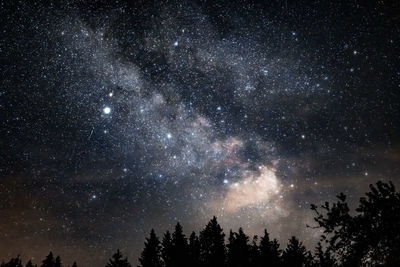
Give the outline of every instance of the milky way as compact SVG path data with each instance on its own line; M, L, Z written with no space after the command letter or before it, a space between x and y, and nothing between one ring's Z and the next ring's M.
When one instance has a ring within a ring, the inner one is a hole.
M0 258L7 258L20 253L23 259L32 258L38 262L50 249L64 256L67 264L75 258L86 266L99 266L119 247L135 262L150 229L155 228L159 235L180 220L186 230L199 230L215 214L226 231L243 226L247 234L261 234L264 228L284 243L292 235L297 235L311 248L320 233L305 226L312 223L310 204L333 199L338 192L348 193L351 204L358 199L370 183L380 179L398 182L400 157L399 134L400 86L399 7L382 1L372 4L344 1L332 3L289 1L265 3L202 1L161 3L139 2L133 5L118 3L106 5L71 1L59 6L10 2L1 2L1 29L0 148Z

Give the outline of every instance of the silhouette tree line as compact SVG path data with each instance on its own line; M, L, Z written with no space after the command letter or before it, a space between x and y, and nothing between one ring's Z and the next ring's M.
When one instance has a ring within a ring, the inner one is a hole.
M146 240L145 245L139 260L141 267L185 267L189 266L198 267L203 267L207 266L216 267L240 267L283 266L311 266L314 261L312 255L296 237L291 237L285 250L281 250L277 239L270 240L269 233L265 230L262 237L254 236L251 241L249 235L248 237L240 227L237 233L231 230L227 239L227 243L225 243L225 235L222 228L218 223L216 217L213 217L198 236L193 231L188 239L183 232L182 227L179 223L175 226L175 230L172 234L168 231L164 234L160 242L153 229L150 233L150 235Z
M285 249L281 249L278 240L269 238L269 234L266 229L261 237L255 236L251 238L240 227L237 232L230 231L227 237L218 223L217 218L213 217L199 234L192 232L189 237L185 236L182 226L177 222L173 233L166 231L160 239L152 229L145 241L144 247L139 259L140 267L275 267L330 267L343 266L347 267L360 266L400 266L400 194L392 183L377 182L376 185L370 185L370 192L361 198L356 213L351 213L344 194L338 194L336 202L332 203L325 202L322 206L311 205L311 209L315 212L315 225L307 227L319 228L323 233L313 253L306 248L299 239L293 236L288 241ZM132 267L125 256L118 250L107 262L106 267ZM41 267L62 267L61 258L50 253L42 262ZM7 263L2 263L0 267L24 267L18 257L12 259ZM30 260L25 267L35 267ZM72 267L78 267L75 262Z
M50 252L47 257L43 260L40 266L41 267L63 267L60 256L56 256L55 258L52 252ZM5 263L3 262L0 266L1 267L22 267L24 266L19 256L15 257L17 258L12 258L9 262ZM37 267L37 265L34 265L30 259L26 264L25 267ZM73 267L77 267L77 263L75 261L72 266Z

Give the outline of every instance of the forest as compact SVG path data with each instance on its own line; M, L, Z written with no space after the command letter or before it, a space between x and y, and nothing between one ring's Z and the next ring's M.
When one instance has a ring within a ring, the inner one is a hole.
M380 181L370 187L370 191L360 198L356 211L351 211L347 202L346 196L342 193L337 196L337 201L333 203L325 202L322 206L310 205L314 215L315 225L305 227L319 228L322 232L319 242L313 250L308 250L299 239L294 236L289 239L285 248L281 248L279 241L275 239L271 239L266 229L261 236L248 237L244 232L240 227L237 232L231 231L226 235L214 216L197 235L194 231L187 237L184 233L182 225L177 223L173 232L168 231L159 237L153 229L145 240L144 247L139 258L139 266L144 267L263 267L271 266L287 267L300 267L304 266L321 267L348 266L400 266L400 195L391 181L387 183ZM24 266L19 256L2 263L1 267L63 267L61 258L50 252L42 262L34 264L29 260ZM127 258L118 250L111 257L104 267L132 267ZM72 267L81 266L74 262Z

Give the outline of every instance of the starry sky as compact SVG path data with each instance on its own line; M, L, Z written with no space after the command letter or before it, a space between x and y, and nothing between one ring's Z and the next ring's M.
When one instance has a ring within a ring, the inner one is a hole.
M154 227L159 235L180 221L187 232L200 229L215 214L225 231L243 226L246 234L261 234L264 228L283 243L292 235L299 236L311 249L321 232L305 227L312 222L311 203L334 200L336 194L344 192L353 206L371 182L390 180L399 185L400 174L400 5L394 1L288 1L135 1L131 3L120 1L62 1L44 4L21 1L2 1L0 11L0 71L0 260L21 254L22 258L38 262L51 250L61 255L67 265L75 260L87 267L102 266L118 247L135 263L150 229Z

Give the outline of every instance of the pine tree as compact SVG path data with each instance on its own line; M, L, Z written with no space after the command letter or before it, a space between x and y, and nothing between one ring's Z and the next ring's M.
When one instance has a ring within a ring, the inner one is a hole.
M239 228L239 229L238 233L234 233L230 231L228 247L228 266L231 267L236 267L247 266L249 265L250 251L250 247L248 243L249 239L249 237L244 233L242 228Z
M216 217L214 216L200 233L200 258L202 265L209 267L223 267L225 264L226 253L225 248L225 244L224 239L225 235L223 232L223 230L218 223Z
M19 257L18 255L16 258L12 258L8 263L2 263L0 266L3 267L22 267L22 263L20 258Z
M189 266L193 267L197 267L200 266L200 242L198 237L197 237L195 232L192 232L189 238L188 252L189 256Z
M234 244L235 242L235 236L232 230L230 230L228 240L228 244L226 245L227 249L227 264L229 267L232 266L234 259L232 259L232 254L236 253L235 252Z
M29 260L26 265L26 267L36 267L36 265L33 265L31 260Z
M76 262L74 261L73 265L71 266L74 267L78 267Z
M275 239L272 241L270 240L268 231L264 229L264 235L265 236L261 237L259 248L260 252L260 264L263 266L279 266L281 261L280 259L281 251L279 248L279 244L277 240Z
M287 245L287 247L282 256L283 264L286 267L298 267L309 266L312 264L311 260L311 256L310 252L307 251L305 247L296 237L292 236Z
M131 266L128 261L127 257L123 258L123 256L119 249L117 251L112 257L107 264L106 267L131 267Z
M42 263L41 267L55 267L55 260L52 252L50 250L50 252L46 258L42 261Z
M271 248L270 261L273 265L271 266L279 266L281 263L281 256L282 252L279 247L280 247L279 243L277 239L273 239L270 243L271 244Z
M58 267L62 267L61 259L60 256L57 256L55 260L55 265L53 266Z
M182 226L178 223L176 224L175 230L172 236L172 262L174 267L184 267L188 265L188 247L187 240L184 234L183 235L183 230Z
M145 246L143 250L139 259L139 261L142 267L158 267L162 266L161 257L161 247L160 242L153 229L152 229L150 233L150 237L146 239Z
M256 234L253 238L252 243L250 246L249 255L249 266L252 267L258 267L261 265L260 260L260 251L257 243L258 239L258 237Z
M162 259L164 263L164 267L173 267L172 259L171 259L173 251L172 242L172 238L170 232L169 233L168 229L164 235L162 242L162 246L161 253Z

